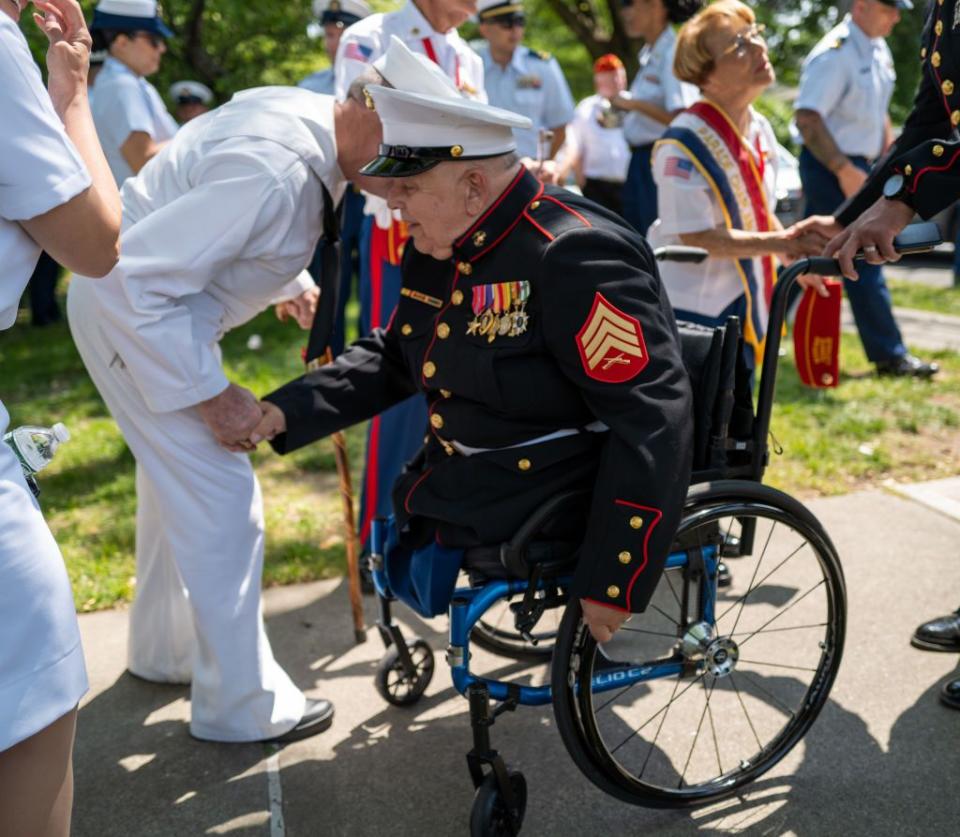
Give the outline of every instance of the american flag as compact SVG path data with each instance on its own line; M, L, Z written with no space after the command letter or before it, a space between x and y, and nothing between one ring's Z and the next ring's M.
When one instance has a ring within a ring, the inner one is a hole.
M676 177L684 179L689 179L693 168L693 164L689 159L673 156L667 159L664 171L665 177Z
M368 62L374 48L352 41L346 45L343 53L344 57L350 59L362 62Z

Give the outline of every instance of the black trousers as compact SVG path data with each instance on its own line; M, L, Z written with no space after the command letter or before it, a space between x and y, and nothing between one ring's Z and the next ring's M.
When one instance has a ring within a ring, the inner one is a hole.
M31 312L31 321L34 326L41 326L50 324L60 321L61 313L55 296L60 267L47 253L43 252L31 277L29 284L29 293Z

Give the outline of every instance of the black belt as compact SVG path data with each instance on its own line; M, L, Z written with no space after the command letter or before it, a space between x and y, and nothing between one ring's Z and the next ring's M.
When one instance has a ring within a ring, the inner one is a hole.
M652 148L655 144L655 142L651 142L646 144L640 145L629 145L631 152L643 150L648 148Z

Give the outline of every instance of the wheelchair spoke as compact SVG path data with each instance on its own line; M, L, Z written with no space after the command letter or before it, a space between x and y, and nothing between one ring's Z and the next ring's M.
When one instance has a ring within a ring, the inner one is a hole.
M716 679L708 691L706 687L706 681L705 677L703 681L704 687L707 710L714 746L715 753L717 758L718 771L718 775L723 775L723 770L716 730L710 699L717 682Z
M625 625L619 629L625 632L636 633L663 637L675 640L677 639L676 633L668 633L638 628L632 628Z
M732 671L730 677L731 684L736 692L737 698L742 709L747 723L751 730L757 743L758 749L763 749L763 745L755 728L750 715L747 709L739 688L736 683L735 677Z
M678 677L674 685L670 700L664 708L663 714L654 736L651 742L639 774L637 778L642 778L656 745L656 743L665 722L669 708L675 698L677 689L679 686L680 681ZM635 735L640 731L638 730L633 733Z
M784 703L775 695L761 684L757 678L752 673L747 671L743 671L744 676L749 678L753 682L756 687L774 701L783 710L789 715L791 719L796 718L796 712Z
M677 787L682 788L686 774L690 764L703 724L709 705L709 700L707 700L701 713L689 752L682 772Z
M753 578L746 593L728 606L728 608L715 620L718 621L724 617L734 608L739 604L744 604L747 598L753 591L761 586L788 562L800 552L808 544L804 543L799 546L778 564L768 573L755 584ZM760 562L764 556L761 555ZM753 575L756 576L756 569ZM759 570L759 560L757 568Z
M737 636L747 635L751 636L762 633L771 633L792 631L825 627L830 624L826 622L821 622L812 624L766 629L760 629L753 631L746 631L735 634L726 634L731 638Z
M671 574L668 572L664 572L663 577L666 580L675 601L678 607L678 609L682 614L682 605L679 597L675 589L670 576Z
M816 667L798 666L773 662L763 661L749 660L741 658L738 664L745 665L754 665L767 666L799 671L817 672Z
M746 604L746 601L752 591L755 589L754 584L761 565L763 561L777 525L775 521L771 526L764 546L753 572L747 591L743 597L732 631L735 631L741 617Z
M749 634L739 645L741 648L754 636L763 631L766 627L789 611L809 595L816 590L825 584L825 579L822 579L802 595L794 599L788 606L784 608L757 629Z
M661 608L657 605L651 602L649 605L649 608L655 610L663 616L668 621L674 624L679 626L679 620L672 617Z
M630 741L658 716L662 713L664 717L661 721L657 735L659 735L659 730L662 726L665 719L666 715L673 703L681 697L701 679L705 675L701 673L678 694L675 693L680 681L678 677L670 700L660 709L651 716L638 727L618 745L609 752L612 754L616 753L622 746ZM630 686L615 697L619 697L631 687ZM608 701L604 706L608 706L611 701Z

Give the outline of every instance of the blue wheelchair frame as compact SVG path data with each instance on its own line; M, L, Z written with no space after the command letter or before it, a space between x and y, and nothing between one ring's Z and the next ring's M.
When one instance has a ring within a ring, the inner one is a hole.
M529 579L512 580L493 580L480 587L465 587L455 590L449 609L449 644L447 656L454 688L465 697L472 685L482 685L493 700L528 706L542 706L552 703L551 686L519 686L503 681L481 677L471 673L469 666L469 637L474 626L495 603L510 596L528 592ZM595 694L646 681L678 676L687 664L683 661L660 661L639 667L614 664L593 676L591 688ZM715 615L717 565L720 560L719 551L715 545L701 547L704 570L703 582L699 587L699 620L712 623ZM381 519L372 522L370 537L374 584L380 598L388 600L392 598L382 559L388 521ZM674 552L668 556L665 569L686 569L690 564L687 552ZM573 576L561 576L550 580L550 585L568 590ZM536 589L543 590L546 586L540 581Z

